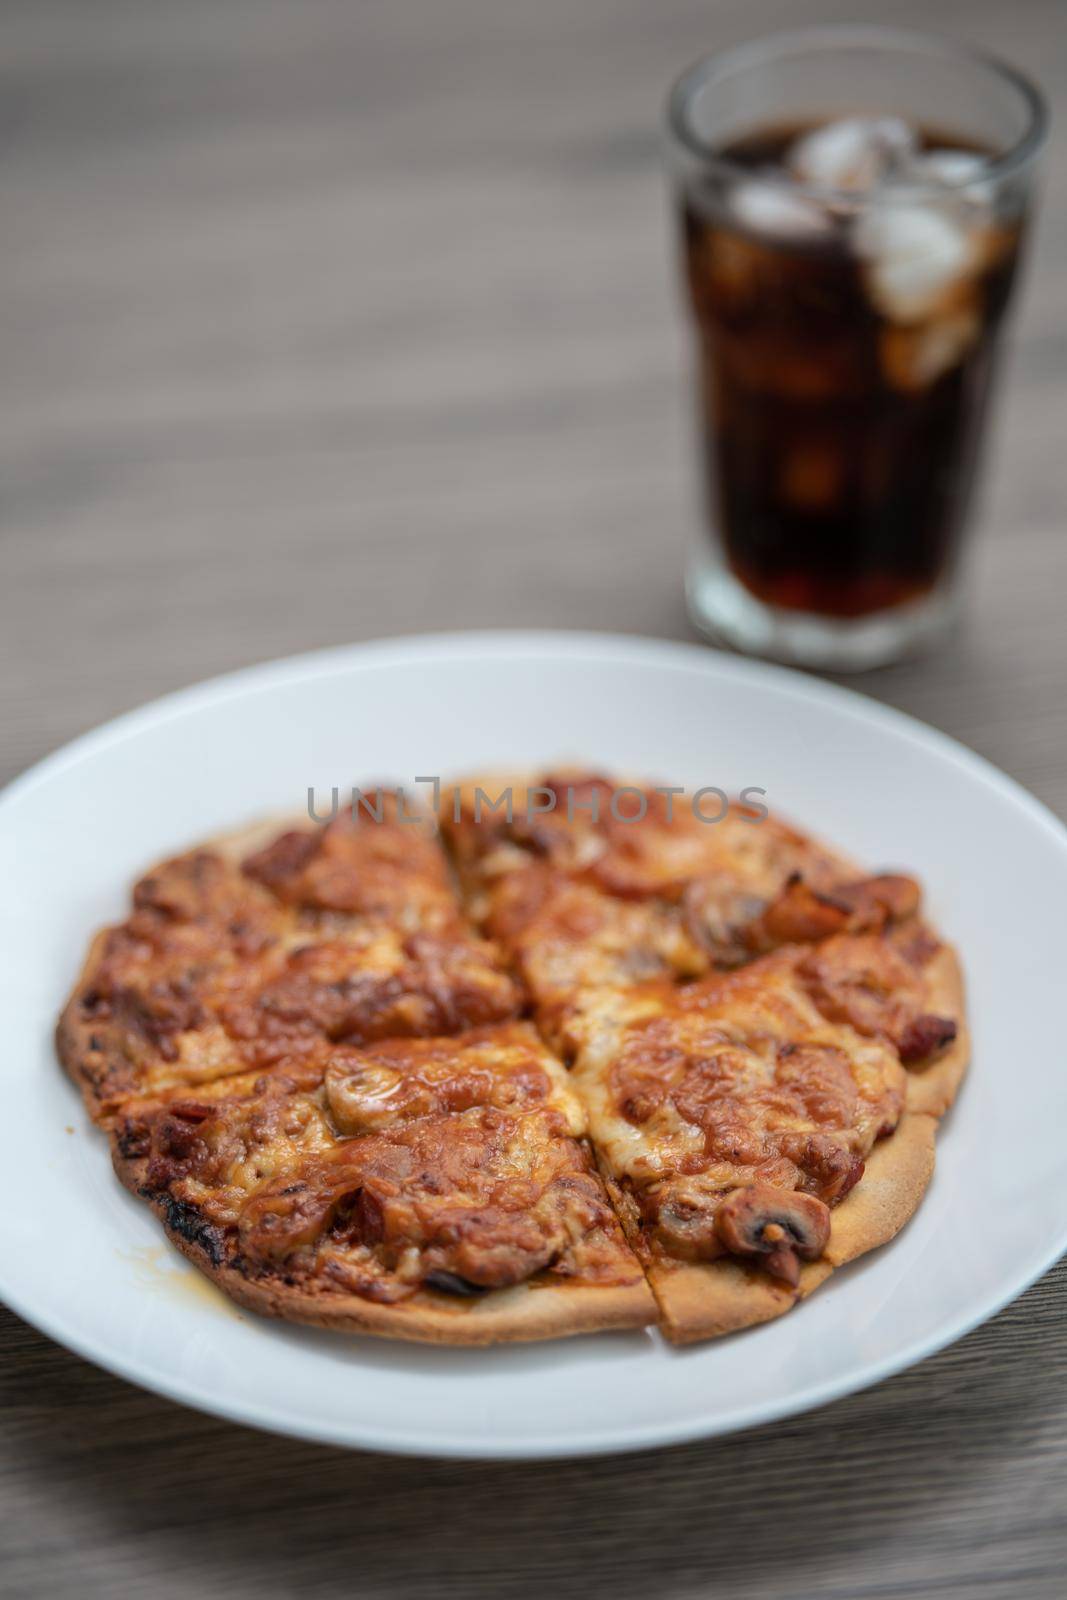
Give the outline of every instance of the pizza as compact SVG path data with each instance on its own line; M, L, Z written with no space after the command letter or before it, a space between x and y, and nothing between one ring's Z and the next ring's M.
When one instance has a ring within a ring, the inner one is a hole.
M118 1177L152 1207L176 1246L242 1306L291 1320L421 1341L476 1344L654 1325L680 1344L763 1322L791 1308L840 1265L892 1238L919 1205L933 1169L935 1128L962 1081L968 1054L959 963L923 916L919 884L901 872L868 873L754 801L570 772L461 783L435 816L387 790L322 824L270 822L183 853L139 880L127 920L98 934L58 1026L59 1056L108 1139Z
M297 1056L271 1072L219 1079L197 1094L174 1090L126 1104L112 1127L116 1167L126 1185L149 1201L180 1248L243 1306L319 1325L463 1344L541 1337L646 1323L653 1309L643 1274L625 1241L585 1139L586 1115L563 1070L528 1022L516 1021L447 1037L393 1038L372 1047L338 1045L324 1053Z
M132 914L122 925L102 931L93 944L78 993L60 1020L60 1049L94 1116L107 1118L132 1092L193 1085L255 1068L269 1069L335 1038L363 1042L396 1036L449 1034L518 1015L522 994L491 945L475 936L461 911L443 851L434 837L400 820L396 799L386 795L376 816L338 817L331 826L247 831L161 864L135 885Z

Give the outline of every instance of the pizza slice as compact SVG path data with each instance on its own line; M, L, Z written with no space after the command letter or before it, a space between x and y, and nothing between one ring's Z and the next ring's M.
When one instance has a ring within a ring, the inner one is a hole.
M111 1128L115 1167L125 1184L154 1207L177 1246L241 1305L290 1320L422 1341L472 1344L553 1337L608 1328L639 1327L655 1319L655 1304L637 1260L626 1243L586 1142L586 1116L563 1071L528 1023L511 1023L446 1038L392 1040L364 1048L342 1045L269 1074L241 1074L205 1087L126 1102Z
M816 942L837 933L878 932L916 917L920 895L917 883L896 873L864 877L848 860L765 811L739 802L704 801L675 787L615 783L602 776L573 772L533 779L479 778L459 786L459 803L443 823L473 920L508 954L536 1004L539 1023L566 1056L574 1048L567 1029L570 1012L588 989L623 988L659 977L683 982L711 971L733 969L788 942ZM511 798L506 810L488 806L503 793Z
M959 976L950 954L928 935L893 944L886 936L838 934L822 945L788 944L729 974L712 975L680 988L656 982L623 993L589 992L572 1024L579 1047L572 1080L588 1111L591 1136L621 1219L650 1279L667 1337L684 1344L780 1316L842 1263L889 1240L915 1211L933 1171L935 1112L944 1108L966 1060Z
M58 1027L59 1052L95 1117L107 1119L128 1095L199 1084L251 1069L268 1070L323 1043L451 1033L516 1016L523 997L493 948L472 933L461 912L443 850L428 826L402 822L392 799L379 819L341 815L327 825L278 830L277 824L245 832L159 865L135 886L130 917L98 935Z

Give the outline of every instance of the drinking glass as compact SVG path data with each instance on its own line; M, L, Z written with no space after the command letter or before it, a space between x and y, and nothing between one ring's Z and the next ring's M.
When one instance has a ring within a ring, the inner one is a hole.
M668 105L668 158L676 194L696 348L705 515L686 575L690 613L701 630L738 648L808 666L853 670L890 661L942 635L959 606L962 549L976 475L985 452L988 405L1027 221L1046 118L1041 94L1016 70L963 45L900 29L826 26L784 33L701 60L677 81Z

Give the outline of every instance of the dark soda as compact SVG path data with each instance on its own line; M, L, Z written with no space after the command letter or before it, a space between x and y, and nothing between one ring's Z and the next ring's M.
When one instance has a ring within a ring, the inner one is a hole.
M956 220L967 263L931 297L908 300L909 273L881 267L858 249L855 220L813 229L791 227L787 205L780 228L734 204L746 174L782 173L806 126L762 130L721 150L734 172L687 193L682 202L688 283L699 329L708 509L731 571L750 593L771 606L841 619L861 618L919 599L934 590L953 568L972 489L1001 321L1018 260L1021 220L997 217L953 194L944 203L961 206ZM983 154L972 144L930 128L918 135L918 150ZM935 226L910 210L912 229Z

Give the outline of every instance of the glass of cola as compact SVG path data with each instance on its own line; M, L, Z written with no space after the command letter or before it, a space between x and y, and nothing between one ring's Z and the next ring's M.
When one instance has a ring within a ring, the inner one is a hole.
M697 349L705 514L687 577L690 611L699 628L735 647L809 666L850 669L886 663L942 635L958 608L963 535L986 442L985 424L1005 319L1022 249L1046 118L1040 93L1014 69L955 43L893 28L829 27L785 33L705 59L679 79L668 102L668 142Z

